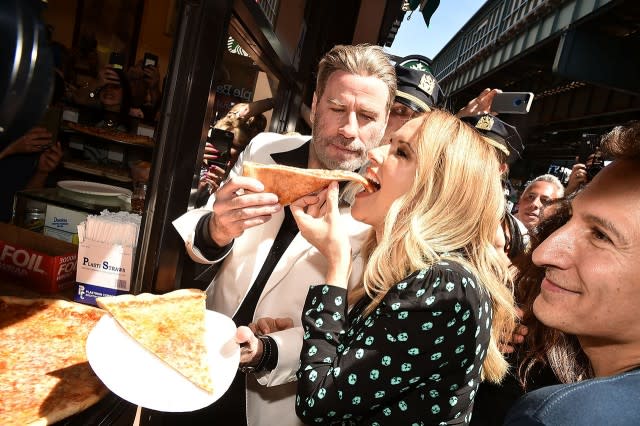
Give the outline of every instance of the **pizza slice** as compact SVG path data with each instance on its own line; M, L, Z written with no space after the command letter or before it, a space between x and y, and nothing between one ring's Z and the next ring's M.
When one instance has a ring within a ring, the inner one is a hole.
M145 293L137 295L122 295L110 297L101 297L96 299L97 304L111 314L127 333L141 345L202 389L212 393L213 387L206 342L206 310L205 293L195 289L180 289L161 295Z
M3 426L16 425L39 425L52 424L84 410L102 399L108 392L89 364L85 350L85 342L90 332L104 314L102 310L70 301L44 298L25 298L0 295L0 422Z
M243 175L254 178L263 183L266 192L273 193L278 196L280 205L286 206L305 195L316 192L326 187L333 181L350 181L362 184L367 191L374 192L371 184L366 178L354 172L339 170L311 169L305 169L275 164L263 164L246 161L243 165Z

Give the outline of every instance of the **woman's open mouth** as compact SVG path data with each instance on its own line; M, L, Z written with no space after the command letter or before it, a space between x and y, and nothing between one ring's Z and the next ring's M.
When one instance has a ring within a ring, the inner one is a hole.
M369 192L375 192L381 189L381 185L377 176L372 172L370 168L369 168L366 173L365 177L369 183Z

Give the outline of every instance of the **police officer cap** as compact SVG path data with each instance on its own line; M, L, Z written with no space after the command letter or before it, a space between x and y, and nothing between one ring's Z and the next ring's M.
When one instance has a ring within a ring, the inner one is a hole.
M468 123L485 136L490 144L502 152L507 155L507 163L511 164L521 157L524 147L523 143L520 136L515 127L503 121L497 117L487 114L485 115L462 117L461 120Z
M430 72L414 69L404 67L400 65L395 66L397 78L397 90L395 100L416 111L421 112L426 112L438 106L444 97L441 89L437 81Z

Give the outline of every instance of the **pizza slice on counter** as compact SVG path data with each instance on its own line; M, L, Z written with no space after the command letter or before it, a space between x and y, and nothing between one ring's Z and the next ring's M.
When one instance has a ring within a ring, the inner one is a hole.
M108 390L94 373L87 359L85 348L85 342L88 335L104 314L102 310L70 301L45 298L28 298L0 296L0 424L4 426L41 425L52 424L82 411L91 406L108 394Z
M350 181L362 184L366 190L373 192L371 184L366 178L354 172L340 170L306 169L274 164L263 164L246 161L243 165L243 175L257 179L265 186L265 192L273 193L278 196L280 205L285 206L304 196L318 191L328 186L331 181Z
M135 295L128 294L110 297L101 297L96 299L97 304L108 312L129 335L141 345L192 382L209 393L213 393L213 386L206 341L206 310L205 293L195 289L181 289L160 295L146 293Z

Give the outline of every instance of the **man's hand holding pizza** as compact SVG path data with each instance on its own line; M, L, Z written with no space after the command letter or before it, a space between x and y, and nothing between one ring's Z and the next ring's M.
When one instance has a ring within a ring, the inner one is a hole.
M236 238L243 234L246 229L264 224L270 220L273 214L281 210L282 206L278 202L277 195L264 192L264 185L259 181L253 178L242 176L234 176L216 192L216 197L213 207L213 213L209 221L209 230L211 237L215 243L222 247L230 243Z

